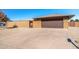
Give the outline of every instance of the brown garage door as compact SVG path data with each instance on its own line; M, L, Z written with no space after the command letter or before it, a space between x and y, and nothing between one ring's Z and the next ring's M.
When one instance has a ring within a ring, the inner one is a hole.
M58 20L54 21L42 21L42 27L45 28L63 28L63 21L61 19L60 21Z

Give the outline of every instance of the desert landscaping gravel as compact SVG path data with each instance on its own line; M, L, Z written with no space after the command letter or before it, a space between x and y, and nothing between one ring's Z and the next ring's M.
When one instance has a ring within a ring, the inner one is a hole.
M65 29L51 28L16 28L14 29L5 29L0 31L0 49L75 49L75 48L72 44L67 41L67 37L68 39L69 37L73 39L79 39L78 35L79 31L79 28L71 28Z

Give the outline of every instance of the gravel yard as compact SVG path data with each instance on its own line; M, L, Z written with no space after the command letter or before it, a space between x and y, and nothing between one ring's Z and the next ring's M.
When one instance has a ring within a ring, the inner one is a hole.
M75 40L78 41L79 44L79 28L77 27L71 27L69 28L68 29L68 34L70 35L68 35L70 38Z
M63 29L49 28L16 28L14 29L5 29L0 31L0 48L3 49L24 49L22 48L27 49L75 49L75 48L71 43L67 42L67 38L69 37L73 37L71 38L76 39L74 38L78 39L79 37L78 36L79 30L78 29L76 30L77 29L73 30L75 29L72 30L71 28L67 29Z

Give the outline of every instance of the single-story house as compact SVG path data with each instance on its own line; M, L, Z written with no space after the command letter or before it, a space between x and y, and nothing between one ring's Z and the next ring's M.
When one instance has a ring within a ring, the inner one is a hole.
M36 27L47 28L67 28L68 26L68 20L74 16L75 15L59 15L55 14L57 15L52 15L44 16L36 18L34 18L34 21L38 21L42 24L39 25L39 22ZM35 24L35 23L34 22L34 24ZM35 25L34 26L35 28Z
M25 21L21 22L23 21L19 22L7 22L7 27L12 27L16 25L17 27L21 27L34 28L67 28L69 24L68 25L68 20L74 16L75 15L61 15L55 14L57 15L53 14L55 15L51 15L39 17L32 19L34 20Z

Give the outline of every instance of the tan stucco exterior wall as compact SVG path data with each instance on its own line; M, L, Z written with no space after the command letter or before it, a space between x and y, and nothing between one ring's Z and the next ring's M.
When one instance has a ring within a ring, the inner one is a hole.
M68 19L63 19L63 26L64 28L68 28L69 24L68 23Z
M41 28L41 21L33 21L33 28Z

